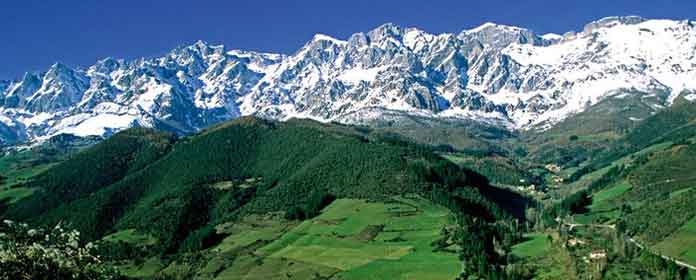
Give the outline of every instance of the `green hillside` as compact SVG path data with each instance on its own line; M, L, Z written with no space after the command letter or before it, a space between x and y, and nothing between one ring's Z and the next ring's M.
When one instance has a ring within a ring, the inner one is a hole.
M99 241L102 254L133 276L178 274L184 262L188 273L203 273L210 261L224 261L205 252L231 246L240 250L252 250L267 241L253 241L243 246L226 244L236 233L226 229L243 225L248 218L280 213L277 222L292 228L294 219L311 219L322 214L322 209L336 199L362 199L372 203L392 203L395 197L409 194L427 198L432 203L441 205L452 218L430 225L428 237L399 237L411 242L421 250L433 250L437 240L453 254L477 254L484 258L469 261L479 275L502 274L496 263L504 263L506 250L519 238L513 217L522 217L528 201L517 194L489 186L486 178L442 158L429 147L357 128L299 120L273 122L249 117L239 119L207 129L198 134L177 139L173 135L144 129L133 129L122 132L52 167L22 185L35 191L30 195L8 206L3 217L49 227L59 223L78 230L87 241ZM373 222L351 225L358 233L380 224L389 224L388 215ZM269 238L287 238L289 227L268 232ZM466 225L467 231L443 231L447 224ZM480 250L460 250L465 243L480 244ZM296 256L312 253L302 248L287 253ZM468 242L466 232L480 234L481 238ZM414 217L413 221L427 223L428 211L422 218ZM347 267L333 265L342 271L357 269L355 265ZM193 262L190 257L202 254L208 257ZM137 264L121 262L131 259L142 260ZM461 265L447 269L455 274ZM226 265L238 264L228 258ZM373 269L388 269L377 264ZM322 240L315 246L326 246Z
M4 151L4 155L0 157L0 212L2 212L2 205L13 203L32 194L36 189L27 187L23 184L31 178L55 165L55 164L64 160L72 154L98 142L101 138L95 137L82 138L70 135L62 134L48 139L44 142L30 147L13 148L9 148Z
M135 279L416 279L548 279L593 277L597 279L686 279L687 269L667 259L674 259L693 265L695 253L691 248L696 206L696 104L684 101L660 110L653 106L660 96L640 96L633 98L609 98L584 113L578 114L547 130L527 131L517 134L481 125L450 123L415 117L400 126L382 122L369 127L321 123L307 120L269 121L249 116L214 126L192 135L179 136L147 129L130 129L83 150L55 143L42 152L15 152L0 158L0 173L9 174L0 195L0 218L28 222L32 227L63 227L79 230L83 241L96 244L94 251L121 274ZM635 116L652 115L641 121Z

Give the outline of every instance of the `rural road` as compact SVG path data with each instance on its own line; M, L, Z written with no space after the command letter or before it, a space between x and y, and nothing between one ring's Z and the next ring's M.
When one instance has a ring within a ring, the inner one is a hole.
M641 249L647 250L651 253L659 256L666 260L672 261L678 265L692 270L696 270L696 266L692 265L669 256L663 255L653 250L631 237L625 235L625 239L627 240ZM571 230L576 227L590 227L605 228L616 229L615 224L587 224L569 223L563 222L564 225L569 227L570 231Z

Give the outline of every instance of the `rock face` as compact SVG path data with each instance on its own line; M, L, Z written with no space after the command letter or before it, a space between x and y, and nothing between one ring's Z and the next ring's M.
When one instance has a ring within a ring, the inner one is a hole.
M661 106L668 106L681 94L686 95L696 90L696 28L692 21L647 20L637 17L611 17L590 23L579 33L538 35L526 29L489 23L457 34L430 34L418 29L386 24L366 33L356 33L345 41L318 34L291 56L233 50L200 42L175 49L161 57L128 61L106 58L85 69L73 69L57 63L44 73L27 73L20 81L0 82L0 140L6 143L43 139L61 133L80 135L106 135L131 126L157 127L183 133L192 132L222 121L250 114L281 120L297 117L328 121L364 123L381 117L401 114L478 121L514 129L548 127L569 116L582 111L606 97L626 92L670 93Z

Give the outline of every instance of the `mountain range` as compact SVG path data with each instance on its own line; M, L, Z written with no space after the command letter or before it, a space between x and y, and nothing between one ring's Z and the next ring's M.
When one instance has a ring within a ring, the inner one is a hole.
M696 100L696 27L693 21L651 20L630 16L606 18L587 24L582 31L563 34L537 34L527 29L490 23L456 34L431 34L416 28L405 28L392 24L385 24L366 33L357 33L344 40L318 34L292 55L233 50L200 41L190 46L179 47L160 57L127 60L106 58L84 69L57 63L42 73L27 73L18 81L0 81L0 141L5 144L38 141L60 134L107 136L130 127L151 127L181 133L191 133L223 121L249 115L273 119L308 118L325 122L364 124L407 116L482 123L512 130L546 129L573 115L584 111L608 97L623 98L630 95L645 101L646 106L656 111L672 105L677 99ZM638 121L649 116L633 116L631 120Z

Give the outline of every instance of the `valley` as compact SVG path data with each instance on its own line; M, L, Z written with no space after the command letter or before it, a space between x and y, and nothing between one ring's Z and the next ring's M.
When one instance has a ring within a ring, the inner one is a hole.
M7 174L32 173L3 192L4 218L27 220L36 225L52 225L58 221L79 230L87 240L96 240L100 251L123 276L141 279L385 279L454 279L462 273L502 279L556 279L562 275L593 275L605 279L686 279L694 259L691 250L695 177L692 172L696 138L691 129L693 104L687 103L662 111L627 131L606 139L607 131L616 131L612 123L592 134L572 138L549 130L534 136L501 134L475 138L474 145L455 146L447 141L484 133L468 128L459 136L421 138L418 134L398 132L388 127L363 127L293 120L282 123L247 117L215 126L194 135L182 137L141 129L125 131L99 143L80 142L58 152L43 145L5 155ZM576 153L545 153L549 146ZM49 153L54 157L41 163L31 163ZM490 254L487 260L460 259L483 255ZM489 269L475 268L482 263L489 263ZM70 174L81 172L80 181ZM96 211L78 213L87 207ZM94 181L107 186L95 188ZM475 239L482 247L471 246Z

